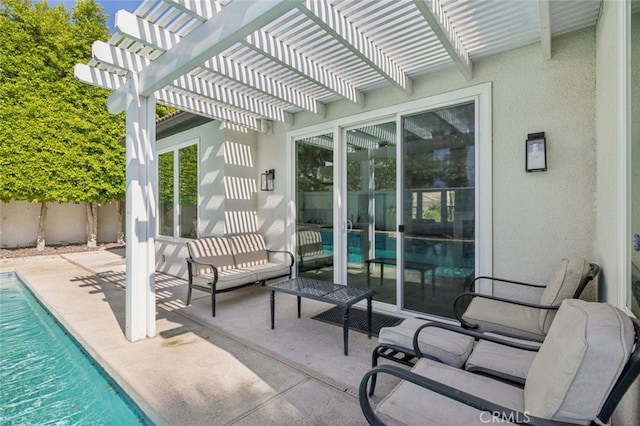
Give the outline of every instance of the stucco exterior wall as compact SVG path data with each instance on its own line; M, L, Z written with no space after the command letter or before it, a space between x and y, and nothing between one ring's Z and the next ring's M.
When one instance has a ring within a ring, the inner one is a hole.
M6 248L21 247L35 247L37 237L41 204L22 201L12 201L8 203L0 203L0 247ZM47 245L54 245L82 243L86 243L86 221L85 204L63 203L48 203L45 240ZM117 237L117 212L115 202L98 207L98 233L97 238L98 242L115 242Z
M468 82L454 69L414 80L412 96L407 96L390 87L367 95L365 109L345 101L328 105L326 119L310 113L297 113L294 129L299 129L325 121L357 114L486 82L493 83L493 220L494 274L518 279L545 282L554 264L561 258L569 256L592 258L595 218L593 189L595 185L595 32L593 28L554 39L552 60L544 62L539 45L533 45L488 59L474 61L474 79ZM259 134L258 139L258 170L276 167L276 190L272 193L258 195L261 231L277 238L287 226L286 177L280 172L292 167L285 164L287 132L293 128L276 122L273 134ZM546 132L548 147L548 172L530 174L525 172L524 145L527 134L540 131Z
M198 142L198 183L198 236L222 235L243 232L253 232L257 229L256 220L256 193L259 174L256 168L256 140L255 133L226 128L220 129L220 122L211 122L157 141L157 149L160 153L165 149L189 142ZM186 239L160 236L156 240L156 270L187 279L187 271L185 259L188 255Z

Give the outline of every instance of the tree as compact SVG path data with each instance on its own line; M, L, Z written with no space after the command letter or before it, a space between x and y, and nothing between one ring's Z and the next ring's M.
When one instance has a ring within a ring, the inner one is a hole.
M42 203L38 241L38 247L43 250L47 202L87 203L87 244L94 245L96 241L97 205L114 201L121 207L125 194L125 157L120 138L125 131L124 114L112 115L106 110L106 101L110 91L78 82L73 75L75 64L88 62L91 57L91 44L96 40L107 40L109 36L102 7L93 0L78 0L70 13L62 4L52 8L43 0L34 3L29 0L0 0L0 117L0 201L19 200ZM169 111L159 107L158 112L163 115Z

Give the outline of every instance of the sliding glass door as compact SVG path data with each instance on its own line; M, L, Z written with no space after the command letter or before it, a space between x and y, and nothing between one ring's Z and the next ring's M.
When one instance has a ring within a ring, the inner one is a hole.
M402 237L404 275L403 273L402 309L432 314L444 317L453 317L452 305L455 298L473 278L475 261L475 102L473 102L402 116L402 198L404 231Z
M453 301L458 294L467 289L476 274L491 275L492 254L491 239L491 86L487 84L389 108L379 115L368 113L327 123L324 131L292 137L295 164L294 193L296 207L295 236L298 275L375 290L374 302L382 309L453 318Z
M324 133L316 136L298 139L294 141L296 171L295 176L295 195L297 211L296 218L296 266L298 276L306 276L333 282L334 254L334 158L334 142L332 133Z
M388 269L380 275L381 262L385 259L396 259L396 127L395 120L349 128L343 134L346 152L346 241L347 249L345 259L347 266L347 283L352 286L373 288L376 292L374 300L394 305L397 299L395 265L387 265Z

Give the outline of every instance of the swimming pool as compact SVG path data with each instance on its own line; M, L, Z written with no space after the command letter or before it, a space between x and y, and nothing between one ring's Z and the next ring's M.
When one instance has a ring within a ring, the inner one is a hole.
M111 425L153 424L117 385L62 327L59 323L37 300L15 273L0 273L0 424Z
M421 263L429 263L437 265L435 273L437 277L456 278L465 278L473 273L475 265L475 241L458 241L430 240L423 238L407 238L407 246L405 250L405 260ZM376 231L375 235L373 256L370 255L366 258L375 257L397 258L396 238L389 236L389 232L380 232ZM364 257L362 253L362 234L357 232L347 234L348 263L363 265ZM321 234L324 253L333 253L334 248L333 241L333 229L313 229Z

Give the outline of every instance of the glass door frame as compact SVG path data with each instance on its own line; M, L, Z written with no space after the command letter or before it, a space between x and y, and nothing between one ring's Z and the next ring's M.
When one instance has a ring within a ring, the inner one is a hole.
M289 203L287 234L290 246L294 251L296 247L295 228L296 224L295 159L295 141L302 138L332 132L334 140L334 232L334 282L346 285L347 271L347 251L346 161L346 129L368 124L392 120L395 115L396 123L396 152L397 158L396 181L397 188L403 188L402 165L402 142L401 121L403 116L467 102L475 102L476 130L475 140L476 188L475 210L476 232L475 276L493 274L492 184L492 84L489 82L366 112L291 131L287 135L287 158L290 172L288 176L287 197ZM404 312L399 304L403 300L401 286L397 286L398 295L396 306L373 302L376 309L394 312ZM396 224L400 224L404 216L401 191L396 192ZM492 290L491 283L485 283L477 290L483 293L490 294ZM399 260L403 255L402 240L398 238L397 253ZM396 269L396 279L400 282L404 272L402 266Z
M632 127L632 72L631 68L632 56L632 43L631 39L632 23L632 10L630 1L618 5L616 18L617 22L618 70L618 129L619 133L618 160L618 253L620 253L617 273L620 278L617 293L617 306L623 309L630 315L635 316L632 310L632 294L631 290L632 274L633 233L635 232L632 220L632 187L639 186L640 182L633 182L632 149L633 142Z

